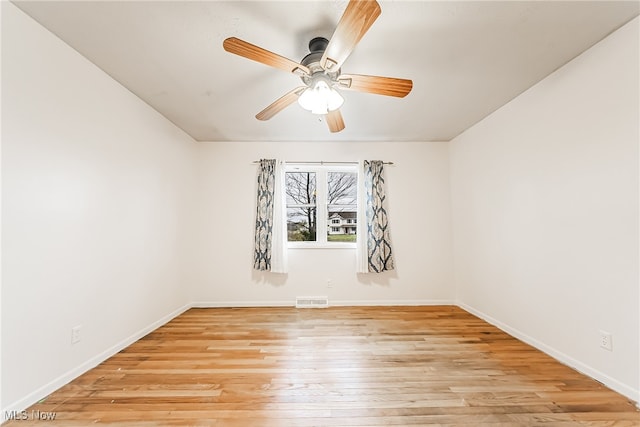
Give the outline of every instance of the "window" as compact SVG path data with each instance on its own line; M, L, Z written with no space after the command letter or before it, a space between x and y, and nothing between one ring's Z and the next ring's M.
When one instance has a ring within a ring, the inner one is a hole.
M343 166L288 164L285 177L286 185L286 200L287 234L290 247L355 247L357 228L357 170L355 165Z

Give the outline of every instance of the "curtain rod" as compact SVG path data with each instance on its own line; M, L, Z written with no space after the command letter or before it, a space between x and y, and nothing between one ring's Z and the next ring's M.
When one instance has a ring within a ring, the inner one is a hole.
M328 164L358 164L358 162L350 161L286 161L286 163L297 164L321 164L319 165ZM395 164L392 162L383 162L383 164L391 165ZM255 164L261 163L259 162L261 161L258 160L251 162Z

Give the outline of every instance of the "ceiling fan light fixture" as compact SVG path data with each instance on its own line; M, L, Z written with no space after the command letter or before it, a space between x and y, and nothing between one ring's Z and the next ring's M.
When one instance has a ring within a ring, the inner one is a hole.
M254 61L298 75L301 79L304 85L295 88L276 100L256 115L257 120L268 120L276 114L297 101L302 108L318 115L324 115L330 131L340 133L345 127L340 108L345 100L338 91L342 89L387 96L404 97L412 90L413 84L411 80L370 75L342 74L341 67L361 39L382 12L377 0L348 0L348 3L330 39L315 36L309 43L309 52L299 63L235 37L229 37L223 41L223 46L226 51Z
M310 111L314 114L324 115L341 107L345 99L323 79L319 79L302 93L298 99L299 105L306 110Z

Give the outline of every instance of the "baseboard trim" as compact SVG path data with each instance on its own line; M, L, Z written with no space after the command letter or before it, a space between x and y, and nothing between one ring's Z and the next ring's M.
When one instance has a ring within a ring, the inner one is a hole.
M336 301L330 300L330 306L450 306L455 305L455 301L449 300L334 300Z
M598 381L607 387L615 391L636 402L636 406L640 407L640 390L636 390L629 386L599 371L536 339L500 321L473 307L461 302L457 302L458 306L472 314L493 325L512 336L532 346L577 371Z
M191 308L239 308L262 307L291 307L295 306L295 298L290 300L272 301L204 301L194 302L191 304Z
M77 367L63 374L54 380L44 385L26 396L2 409L1 422L7 421L6 415L15 411L19 412L36 403L101 363L148 334L183 313L191 307L190 303L185 305L164 316L160 319L154 322L102 352L83 363Z
M456 305L456 302L452 300L333 300L329 297L329 307L334 306L433 306L440 305L445 306ZM196 308L213 308L236 307L295 307L295 299L291 300L267 301L207 301L193 302L191 307Z

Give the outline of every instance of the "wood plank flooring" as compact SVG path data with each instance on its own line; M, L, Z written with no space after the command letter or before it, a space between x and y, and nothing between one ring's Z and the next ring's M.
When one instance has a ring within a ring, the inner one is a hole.
M456 307L335 307L326 309L252 308L191 309L44 399L27 411L28 420L6 422L5 427L40 425L83 426L100 425L137 427L150 426L308 427L367 426L640 426L640 413L631 401ZM35 420L47 415L55 420Z

